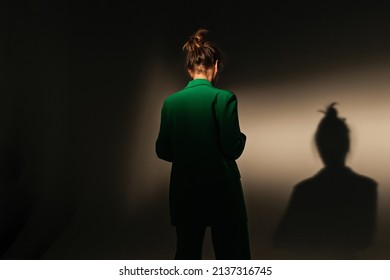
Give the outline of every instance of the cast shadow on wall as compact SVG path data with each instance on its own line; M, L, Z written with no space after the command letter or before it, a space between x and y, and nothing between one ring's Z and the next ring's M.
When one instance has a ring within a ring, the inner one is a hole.
M324 166L318 173L311 177L303 180L294 186L287 209L278 226L274 235L274 248L285 251L290 259L358 259L358 254L360 250L367 248L372 244L375 235L377 204L377 182L371 178L357 173L346 165L346 157L349 151L350 144L349 129L344 119L338 117L338 112L334 107L337 103L333 103L327 107L324 118L319 123L315 136L316 145Z

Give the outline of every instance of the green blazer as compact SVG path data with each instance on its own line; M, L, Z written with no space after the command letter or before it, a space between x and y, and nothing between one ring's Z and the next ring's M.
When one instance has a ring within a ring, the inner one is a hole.
M246 137L240 130L237 107L237 99L234 93L214 87L207 79L196 79L190 81L185 88L167 97L162 106L160 128L155 148L157 156L161 159L172 162L169 194L171 221L173 225L185 224L212 225L225 222L246 221L247 217L244 197L240 180L240 173L235 160L239 158L245 147Z

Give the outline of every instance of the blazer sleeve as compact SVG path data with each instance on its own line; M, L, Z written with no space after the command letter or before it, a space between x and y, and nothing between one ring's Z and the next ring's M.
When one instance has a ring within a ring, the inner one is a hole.
M220 143L223 154L228 158L234 160L238 159L241 155L244 149L246 141L246 135L240 131L239 121L238 116L237 99L234 93L230 93L228 94L223 94L219 95L216 104L216 116L218 124L219 129Z
M172 162L173 155L172 154L172 144L169 133L168 129L168 124L166 108L165 101L161 111L161 116L159 133L156 141L155 148L156 153L158 157L159 158L169 162Z

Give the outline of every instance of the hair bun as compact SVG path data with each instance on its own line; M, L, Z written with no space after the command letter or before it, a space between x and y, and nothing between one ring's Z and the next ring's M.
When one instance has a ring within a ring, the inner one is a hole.
M206 35L209 31L207 29L201 28L196 31L196 32L192 37L196 42L196 43L200 45L200 46L204 44Z
M326 111L320 110L318 111L323 113L325 114L325 118L338 118L338 111L333 107L338 104L336 102L332 102L326 109Z
M326 117L333 118L337 118L338 116L338 111L333 107L338 104L335 102L332 103L328 106L326 111L325 113Z

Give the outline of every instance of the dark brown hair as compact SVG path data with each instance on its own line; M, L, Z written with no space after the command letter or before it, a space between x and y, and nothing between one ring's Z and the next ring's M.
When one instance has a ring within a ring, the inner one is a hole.
M220 50L215 43L208 41L206 38L207 33L209 33L209 30L201 28L196 31L194 35L190 36L189 40L183 45L183 50L185 54L185 66L188 70L201 72L213 66L218 61L219 70L222 70L223 63L222 59L222 54Z

